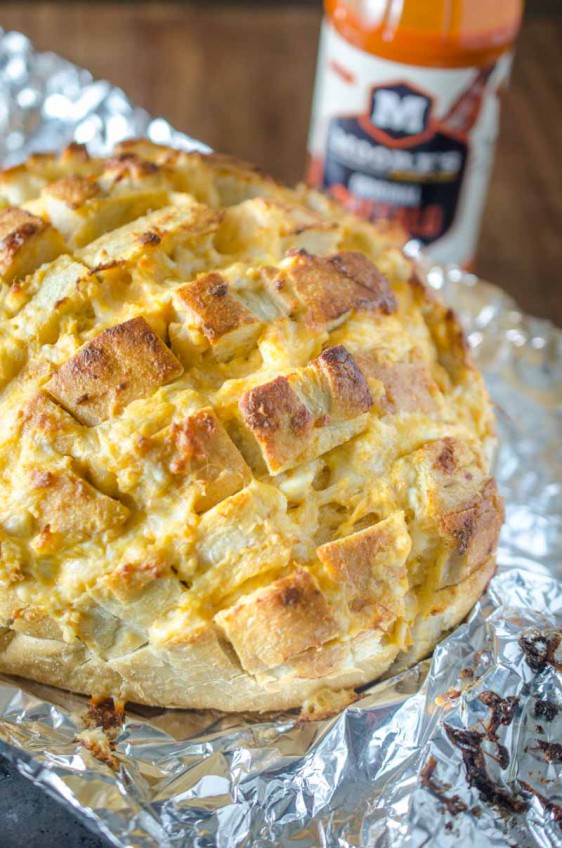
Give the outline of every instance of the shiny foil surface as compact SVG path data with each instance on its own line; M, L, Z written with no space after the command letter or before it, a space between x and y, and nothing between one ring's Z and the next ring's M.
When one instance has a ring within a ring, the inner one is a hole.
M427 279L462 316L472 348L497 406L500 443L495 472L506 503L506 520L501 539L498 572L466 623L437 646L433 658L368 688L357 701L331 719L304 723L296 713L262 716L130 708L116 739L111 766L96 758L76 738L83 730L87 699L30 682L0 677L0 748L28 778L68 805L117 846L139 848L274 848L449 846L562 846L562 586L561 501L562 467L560 410L562 391L562 334L552 324L525 316L502 290L453 268L425 268ZM126 136L143 134L157 142L204 150L205 146L173 130L168 123L132 106L124 93L53 54L37 54L23 35L0 32L0 162L13 165L34 151L55 149L72 140L88 143L92 152L102 153Z

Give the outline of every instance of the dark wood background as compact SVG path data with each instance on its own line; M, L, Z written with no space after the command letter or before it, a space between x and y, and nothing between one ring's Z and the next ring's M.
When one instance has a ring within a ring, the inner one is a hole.
M177 128L202 139L215 148L255 161L284 181L297 181L303 174L321 11L319 3L237 3L137 2L123 3L61 2L20 2L0 2L0 26L25 32L42 49L54 50L124 88L135 102L168 119ZM562 17L551 10L562 9L562 1L535 0L535 5L552 13L527 17L519 41L511 88L506 99L495 167L483 227L476 269L481 275L507 288L527 311L562 322L559 267L562 259L559 234L562 220L562 193L560 159L562 151Z

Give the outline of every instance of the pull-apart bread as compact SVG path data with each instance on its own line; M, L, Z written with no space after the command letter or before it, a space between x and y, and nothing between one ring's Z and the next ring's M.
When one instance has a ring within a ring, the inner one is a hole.
M286 189L247 165L216 155L180 152L141 141L123 143L108 160L91 158L77 145L57 156L41 155L0 174L0 670L75 691L170 707L264 710L298 706L322 690L356 687L428 653L443 632L462 620L492 575L503 506L489 471L495 428L491 405L456 318L425 286L401 249L401 235L393 225L368 225L307 188Z

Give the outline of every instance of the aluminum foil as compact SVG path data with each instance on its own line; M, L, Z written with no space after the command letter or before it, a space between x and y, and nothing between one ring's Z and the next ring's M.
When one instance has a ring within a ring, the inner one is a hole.
M133 106L122 90L105 81L94 80L90 72L77 66L55 54L35 51L29 40L21 33L3 31L0 27L0 163L4 166L15 164L34 152L57 150L72 141L87 144L92 153L102 155L109 152L115 144L128 137L145 136L156 142L186 149L209 150L208 146L176 131L163 118L152 118L144 109Z
M562 335L551 324L524 316L502 291L454 268L426 268L428 280L460 314L498 409L500 444L496 472L508 510L500 545L498 574L466 623L439 645L431 660L368 688L357 702L329 720L303 723L295 713L263 717L131 708L115 743L116 770L96 758L76 740L82 729L86 700L37 684L0 677L0 751L16 763L21 773L68 805L118 847L196 848L359 846L562 846L562 592L560 496L562 477L560 442ZM144 134L154 140L188 148L205 146L173 130L168 123L132 106L124 93L53 54L37 54L23 35L0 33L0 160L11 165L36 150L54 149L73 139L88 143L94 152L103 152L125 136Z

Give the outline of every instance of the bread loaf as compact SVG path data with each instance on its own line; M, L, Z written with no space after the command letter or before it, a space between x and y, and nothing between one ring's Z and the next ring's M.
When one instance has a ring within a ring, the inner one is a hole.
M298 706L322 689L356 687L429 652L443 632L464 618L492 575L503 507L489 469L495 434L492 407L455 316L429 291L402 250L402 233L391 224L368 224L307 188L287 189L251 167L223 156L180 152L141 141L121 143L109 159L90 158L84 149L73 145L58 156L38 156L0 175L0 670L75 691L170 707L266 710Z

